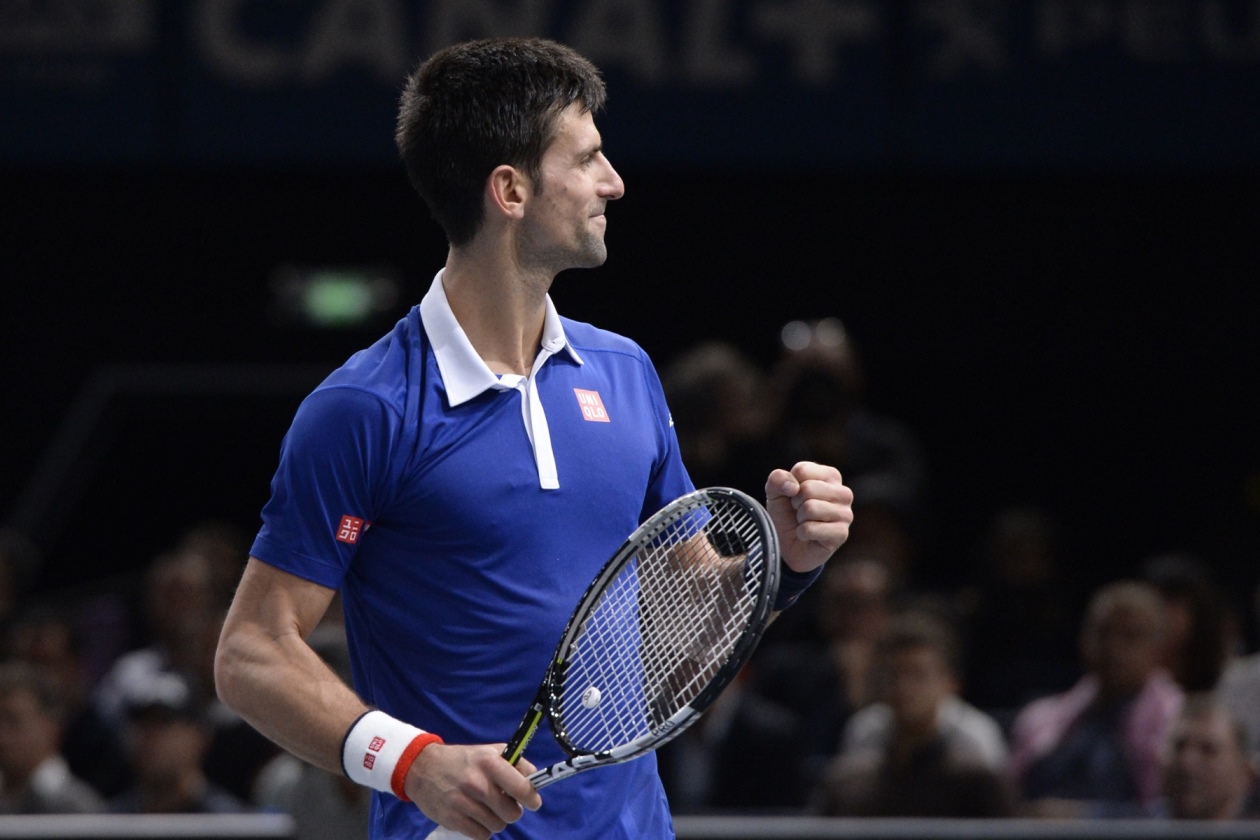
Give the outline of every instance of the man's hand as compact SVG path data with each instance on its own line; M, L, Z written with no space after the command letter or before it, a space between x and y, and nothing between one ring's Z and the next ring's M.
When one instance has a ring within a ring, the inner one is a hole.
M424 814L444 826L475 840L486 840L522 816L525 807L532 811L541 807L541 797L526 778L537 769L523 758L514 766L501 757L505 744L472 746L432 744L423 749L409 770L404 785L408 795Z
M823 564L846 541L853 518L851 489L844 485L840 473L835 468L810 462L799 462L790 470L776 469L770 475L766 484L767 508L778 536L784 561L795 572L808 572Z

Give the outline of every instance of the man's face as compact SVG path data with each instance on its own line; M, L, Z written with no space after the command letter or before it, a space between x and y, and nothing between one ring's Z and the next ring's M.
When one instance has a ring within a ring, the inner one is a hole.
M888 618L888 571L880 564L865 560L858 560L835 568L823 578L824 605L821 617L824 631L830 639L877 641L885 630Z
M1170 812L1174 817L1193 819L1227 819L1234 816L1232 812L1245 797L1253 781L1253 771L1246 756L1236 743L1227 718L1218 712L1180 719L1170 737L1164 772L1164 786Z
M1154 617L1143 611L1125 606L1118 606L1099 618L1087 629L1086 656L1088 663L1106 689L1114 693L1126 693L1139 690L1158 665L1161 650L1161 633Z
M55 720L41 708L35 696L30 691L21 690L0 694L0 773L16 778L24 778L48 757L56 753L59 747L59 728Z
M590 114L574 104L562 111L557 119L555 136L543 155L540 170L540 180L520 228L519 259L526 265L540 265L553 272L576 267L597 267L608 258L604 235L606 227L604 212L607 203L624 195L624 183L602 152L601 139Z
M926 646L908 647L892 652L887 663L888 673L887 701L898 726L915 731L927 731L935 728L939 705L956 691L956 683L949 669L936 650Z
M179 719L170 719L156 715L142 717L133 722L132 734L134 749L133 758L137 775L146 783L156 785L171 784L199 766L207 744L205 733L196 723Z

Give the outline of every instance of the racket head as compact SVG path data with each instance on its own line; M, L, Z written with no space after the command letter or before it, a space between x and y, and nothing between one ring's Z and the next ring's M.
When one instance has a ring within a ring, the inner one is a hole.
M749 659L769 622L779 579L779 549L776 533L765 509L756 500L733 488L716 487L697 490L676 500L643 523L617 551L593 581L569 621L546 678L546 714L557 741L570 756L593 757L592 766L623 761L657 748L685 730L720 694Z

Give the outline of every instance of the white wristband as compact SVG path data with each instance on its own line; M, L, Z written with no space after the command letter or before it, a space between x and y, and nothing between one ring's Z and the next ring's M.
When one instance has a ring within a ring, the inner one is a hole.
M347 733L342 746L342 765L347 777L359 784L404 798L401 779L420 750L429 743L442 741L438 737L394 718L378 709L364 714L355 722ZM406 767L399 768L400 760L405 760Z

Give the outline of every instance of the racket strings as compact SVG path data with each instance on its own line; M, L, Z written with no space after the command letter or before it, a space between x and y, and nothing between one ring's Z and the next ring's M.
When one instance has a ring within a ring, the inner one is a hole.
M699 696L735 652L757 603L766 561L762 533L758 521L741 506L717 498L704 507L681 510L638 550L593 606L576 637L560 687L559 707L565 738L577 750L597 752L608 750L651 733Z

